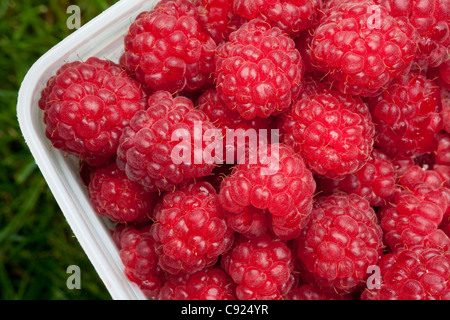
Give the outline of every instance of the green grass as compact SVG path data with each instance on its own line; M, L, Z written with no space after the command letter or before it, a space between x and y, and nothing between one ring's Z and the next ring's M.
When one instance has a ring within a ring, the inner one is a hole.
M88 299L107 300L112 299L72 232L32 157L23 139L17 120L16 113L17 93L25 74L35 61L43 54L73 31L68 29L66 23L69 16L66 12L68 5L78 5L81 9L82 25L90 20L118 0L73 0L69 1L57 0L28 0L14 1L0 0L0 163L0 300L84 300ZM66 282L69 275L66 271L69 265L79 265L81 272L81 289L67 289Z

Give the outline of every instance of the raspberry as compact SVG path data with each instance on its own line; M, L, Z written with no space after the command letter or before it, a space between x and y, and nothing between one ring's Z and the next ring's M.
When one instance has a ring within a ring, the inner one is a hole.
M146 297L153 299L157 299L161 288L165 280L165 276L158 264L158 257L154 248L154 241L150 229L150 225L146 225L140 228L129 225L118 225L113 232L113 237L119 248L119 255L125 267L125 273L129 280L137 284Z
M270 23L273 27L277 27L288 34L293 38L297 37L301 31L309 29L317 18L321 5L321 1L317 0L256 0L234 0L233 5L234 11L239 15L249 20L256 18L259 18L265 20Z
M432 248L428 248L421 246L415 246L410 248L400 248L391 253L385 255L380 259L379 264L381 275L381 286L379 289L365 290L361 296L361 300L450 300L450 253L441 249Z
M251 134L255 138L259 136L260 130L267 130L269 127L269 119L265 118L256 118L249 120L243 119L237 111L230 110L225 104L216 90L211 89L202 94L196 102L196 108L202 111L207 115L209 120L221 131L223 146L223 162L230 164L235 164L248 148L254 148L253 142L257 142L257 139L245 138Z
M236 213L224 210L224 214L227 225L229 228L249 238L253 238L261 235L266 233L269 229L269 222L267 210L263 210L256 208L252 206L247 206L242 209L242 211Z
M450 133L450 89L447 89L441 88L441 99L442 109L441 113L443 124L443 129L448 133ZM449 72L450 74L450 69Z
M287 295L286 299L289 300L352 300L350 296L337 294L338 293L331 293L323 292L310 284L303 284L295 288L291 289Z
M52 142L52 146L79 157L83 161L93 167L100 167L113 160L119 144L119 139L123 129L138 110L144 109L142 98L143 94L138 83L131 79L122 67L110 61L92 57L84 62L77 61L64 64L48 81L41 94L38 106L44 111L45 135Z
M128 69L135 72L139 81L146 84L155 90L166 90L174 93L182 90L195 91L200 89L211 80L214 69L214 59L216 44L212 38L202 31L197 19L197 11L194 5L188 0L163 0L158 3L154 9L140 13L130 27L129 31L124 40L125 46L125 63Z
M149 109L137 112L123 132L117 153L118 157L116 161L120 169L125 171L129 179L143 185L147 191L154 191L158 190L171 191L180 183L187 179L209 176L215 165L213 159L206 159L203 151L214 142L209 142L204 139L206 131L216 129L208 120L206 115L201 111L195 109L192 101L182 96L173 97L168 91L157 91L148 98ZM196 131L196 124L200 125Z
M450 248L450 239L443 237L443 232L437 228L442 221L448 205L448 201L443 188L437 188L426 182L416 181L418 183L407 185L407 189L399 191L390 205L385 207L380 213L381 217L381 224L384 234L384 243L392 250L401 247L411 247L415 245L445 247Z
M305 90L301 98L294 103L289 113L284 116L281 125L282 141L301 154L307 165L314 173L331 179L342 179L345 175L353 173L360 169L368 159L372 150L375 130L368 107L360 98L355 96L345 95L334 89L325 89L321 84L314 89Z
M376 2L386 7L390 15L394 17L403 17L408 18L411 24L417 29L419 34L418 45L418 51L415 59L420 68L425 69L429 67L436 67L449 60L450 56L449 50L450 46L450 12L448 2L444 0L377 0Z
M328 74L329 81L333 83L344 93L365 96L373 96L378 94L395 79L400 79L409 72L416 52L416 43L417 33L413 26L405 19L391 17L385 8L377 5L370 0L364 2L348 0L346 1L337 1L331 4L319 21L310 43L312 56L318 69Z
M365 281L368 267L376 264L382 252L382 231L377 222L377 216L367 200L355 194L349 194L342 192L338 192L333 195L318 197L311 214L311 220L298 239L298 246L297 255L305 269L305 278L324 292L335 292L339 294L348 294L356 291Z
M139 184L129 180L125 173L118 168L115 162L104 167L96 168L92 174L88 188L89 198L94 209L99 215L104 216L115 222L122 223L131 222L142 223L149 222L155 205L159 198L158 194L145 191L143 187Z
M293 272L293 260L291 251L284 242L268 233L251 239L242 236L238 237L232 248L222 256L221 265L223 268L231 277L237 285L236 290L236 295L239 300L281 300L290 290L294 281Z
M375 145L391 157L396 157L404 155L417 155L432 151L436 146L436 135L442 128L442 120L440 114L439 93L439 89L434 82L427 78L424 74L413 72L404 81L404 83L396 83L390 86L377 98L372 100L370 104L373 120L376 125L376 134Z
M233 6L233 0L194 0L194 4L196 5L198 12L198 20L200 25L207 34L218 44L228 40L230 33L238 29L240 25L244 23L245 19L234 13L232 6Z
M229 41L218 46L217 50L215 75L216 83L216 88L225 104L232 110L237 110L244 119L252 119L256 117L266 118L271 115L278 114L286 110L298 95L302 85L303 69L303 62L293 40L285 35L279 28L273 28L267 23L259 19L254 19L242 25L242 26L230 35Z
M437 142L438 146L434 152L434 159L433 170L439 173L444 181L446 187L450 188L450 133L445 132L441 132L441 133L437 135Z
M243 214L248 214L255 219L255 214L261 216L258 212L252 209L245 209L250 206L265 211L270 226L275 235L284 240L292 239L298 236L302 229L307 223L312 206L312 200L316 185L312 174L305 166L301 157L289 147L283 144L261 145L255 152L251 152L248 161L237 165L230 176L224 178L220 188L219 199L224 209L237 215L226 214L230 219L241 219ZM259 223L264 226L263 218L258 218Z
M234 235L232 230L227 228L217 194L212 186L206 182L191 182L181 185L173 192L167 193L157 205L154 211L154 222L151 231L156 242L155 246L161 268L171 274L182 272L191 274L211 266L217 262L219 256L229 249L232 244Z
M344 191L348 193L355 193L365 198L369 201L371 206L378 207L382 206L394 196L396 188L396 175L394 165L383 153L376 149L374 149L370 157L361 169L352 174L347 175L343 180L336 180L325 178L320 179L320 185L321 189L326 195L330 195L338 191Z
M223 271L221 268L217 266L201 270L193 274L182 273L175 275L170 275L167 281L162 288L159 297L160 300L236 300L235 291L236 285L230 277L230 276Z

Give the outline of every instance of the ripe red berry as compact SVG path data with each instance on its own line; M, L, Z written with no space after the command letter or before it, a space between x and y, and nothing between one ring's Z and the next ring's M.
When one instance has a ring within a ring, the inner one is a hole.
M94 169L88 187L90 200L95 212L110 219L114 222L123 223L146 223L150 222L154 207L159 198L158 194L145 191L143 187L139 184L130 180L125 173L118 168L115 162L103 167Z
M447 209L448 201L443 189L435 187L427 183L419 182L413 185L408 185L408 188L400 191L396 194L394 201L393 201L381 211L381 225L383 229L384 243L393 250L400 247L411 247L415 245L430 246L438 246L444 248L450 248L450 240L443 236L442 232L438 228Z
M219 196L222 207L229 212L228 219L242 219L242 213L253 219L257 218L258 224L257 230L261 232L265 227L265 223L261 216L261 211L245 208L250 206L265 211L271 230L280 238L284 240L292 239L298 236L302 229L307 223L312 206L312 200L316 185L312 174L306 167L301 157L289 147L283 144L261 145L255 152L250 152L250 156L245 163L239 163L235 168L230 176L225 177L221 185Z
M125 69L113 62L92 57L83 62L77 61L65 64L48 81L41 94L38 106L44 111L45 135L51 142L53 147L77 156L92 167L100 167L113 160L119 144L119 139L123 129L129 122L136 112L143 109L145 105L142 100L143 94L139 84L128 76Z
M368 106L357 96L345 95L334 89L325 88L321 85L305 89L300 99L295 102L289 112L282 118L281 125L282 141L300 153L308 167L315 173L333 179L342 179L345 175L353 173L361 169L368 159L373 147L375 129L371 119L371 115Z
M154 211L154 223L151 229L155 242L155 246L161 268L171 274L182 272L191 274L211 266L215 264L220 256L229 249L233 241L233 231L227 227L216 191L208 182L190 182L180 186L173 192L167 193L157 205Z
M239 28L246 20L242 17L236 14L233 9L233 0L194 0L193 2L197 8L198 14L198 20L200 25L207 34L218 44L224 41L227 41L231 33Z
M256 18L264 19L269 22L272 26L277 27L288 34L293 38L297 37L301 31L309 29L316 20L321 6L321 0L257 0L233 0L233 8L236 13L237 14L249 20Z
M450 12L448 2L441 0L376 0L377 3L386 7L390 15L394 17L402 17L407 18L410 22L417 30L420 36L418 40L418 49L415 60L419 67L423 69L430 67L436 67L450 60Z
M192 101L182 96L173 97L168 91L157 91L149 97L148 109L137 112L123 132L117 154L117 163L120 169L125 171L129 179L143 185L147 191L173 191L176 185L187 179L205 177L210 174L215 165L214 153L215 147L212 147L209 154L204 150L212 144L217 143L214 139L210 142L206 137L206 132L215 130L215 126L209 122L207 116L201 111L195 109Z
M231 249L222 256L221 263L222 267L231 277L237 285L236 291L236 295L239 300L281 300L291 288L294 282L293 271L293 260L291 251L284 242L268 233L251 239L251 240L243 236L239 237Z
M375 145L388 155L392 157L396 157L404 155L417 155L426 153L434 150L436 146L436 135L442 128L442 121L440 113L441 109L439 101L440 93L439 87L422 73L413 72L401 82L396 83L386 88L382 95L374 99L370 103L371 111L373 120L376 125L376 134Z
M113 232L113 237L119 249L119 255L125 267L124 272L130 281L137 284L146 297L153 299L157 299L161 288L165 280L165 276L158 264L158 257L155 251L153 238L150 232L150 225L146 225L142 227L137 227L129 225L118 225Z
M414 27L405 19L392 17L384 7L376 5L372 0L361 2L360 0L334 1L325 12L314 29L310 45L314 63L320 71L327 73L330 82L335 84L343 93L364 96L373 96L378 94L395 79L401 79L409 72L417 49L416 44L417 33Z
M212 38L202 31L197 19L197 9L190 0L164 0L159 2L154 9L140 13L129 28L129 32L125 37L125 63L128 69L135 72L139 81L146 84L154 90L166 90L174 93L182 90L195 91L200 89L209 82L214 71L214 56L216 48L216 44Z
M347 175L341 180L337 180L325 178L319 178L320 182L320 188L326 195L330 195L338 191L344 191L348 193L355 193L367 199L371 206L379 207L385 204L394 196L396 189L396 174L394 164L383 153L374 148L370 157L363 167L354 173Z
M366 289L361 296L361 300L450 300L450 255L448 251L437 248L428 248L421 246L414 246L409 248L400 248L391 253L385 255L380 259L379 264L381 275L381 284L380 288Z
M376 265L381 254L383 246L382 237L382 231L377 221L377 216L367 200L355 194L349 194L342 192L327 196L323 196L318 199L311 214L311 220L298 239L297 255L304 267L307 281L315 284L323 292L335 292L339 294L345 294L354 292L363 285L367 275L367 268L372 265Z
M217 49L215 77L216 81L216 88L225 104L231 109L237 111L244 119L252 119L256 117L266 118L274 114L278 114L286 110L298 95L302 85L303 63L300 54L296 49L294 41L277 28L272 28L268 23L258 19L253 19L243 25L236 31L231 34L228 42L219 45Z
M175 275L170 275L161 290L159 298L161 300L236 300L235 290L236 285L229 275L224 272L219 266L215 266L197 272L193 274L180 273Z

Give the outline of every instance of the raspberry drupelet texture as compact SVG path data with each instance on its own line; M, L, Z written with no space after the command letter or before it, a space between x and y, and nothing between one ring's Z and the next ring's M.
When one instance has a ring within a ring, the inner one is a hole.
M402 81L389 86L379 97L370 100L370 106L373 120L376 125L376 133L375 146L379 148L391 157L398 157L404 155L417 155L426 153L434 150L436 146L436 135L442 129L442 125L440 97L440 90L433 80L427 78L424 73L413 72Z
M303 68L303 62L293 40L287 36L278 28L272 28L268 23L258 19L252 19L230 35L229 41L219 45L217 49L215 74L216 88L225 104L231 109L237 111L244 119L252 119L256 117L266 118L284 111L291 105L292 100L296 99L302 86Z
M202 31L197 19L197 9L190 0L163 0L158 3L153 10L141 12L130 26L129 31L124 40L125 46L125 57L124 61L128 69L136 73L138 80L155 90L166 90L172 93L178 92L184 89L188 91L195 91L201 89L205 84L211 83L214 70L214 59L216 44L212 38Z
M158 257L155 251L153 238L151 233L149 224L139 227L129 225L119 224L113 232L113 238L119 249L119 255L125 267L125 273L129 280L137 284L146 297L153 299L157 299L159 295L161 287L165 281L166 276L158 264Z
M256 18L264 19L274 27L278 27L279 28L293 38L297 37L301 31L309 29L316 20L318 16L318 11L321 7L321 0L242 0L233 0L233 8L236 13L237 14L249 20Z
M176 275L170 275L162 288L160 292L159 300L236 300L235 290L236 285L229 275L219 266L212 266L214 267L204 269L192 274L181 273Z
M155 248L158 255L161 268L171 274L182 272L191 274L211 266L215 264L220 256L231 247L234 237L233 231L227 227L215 189L208 182L188 182L178 187L174 192L167 193L157 205L154 211L154 223L151 229L155 242Z
M382 230L378 223L376 214L367 200L358 195L339 192L318 198L311 213L311 220L298 239L298 245L297 256L305 268L305 278L308 282L313 284L323 292L335 292L339 294L346 294L354 292L363 284L367 276L367 268L377 263L382 252Z
M361 1L348 0L332 2L314 29L310 44L312 57L316 68L328 74L329 81L335 84L343 93L364 96L373 96L379 94L383 88L395 79L400 79L409 72L417 49L416 41L417 37L417 30L405 19L391 17L384 7L376 5L372 0L361 2Z
M293 276L294 264L291 249L282 241L269 233L250 239L243 236L238 236L236 241L232 248L222 256L221 265L223 268L231 277L237 285L236 290L236 295L239 300L281 300L288 293L295 281Z
M429 67L438 67L443 63L450 60L450 10L448 2L444 0L376 0L377 3L386 7L390 15L394 17L403 17L408 18L410 22L417 30L419 34L418 45L418 49L415 60L419 68L426 69Z
M42 92L38 105L44 111L45 135L51 142L53 147L78 157L92 167L100 167L113 160L118 147L120 135L123 129L138 110L144 109L145 105L142 99L143 95L140 85L129 77L124 68L108 60L92 57L83 62L77 61L64 64L48 81Z
M450 133L449 133L443 131L437 135L437 147L433 154L434 155L433 170L439 173L444 181L446 187L450 188Z
M367 199L371 206L378 207L382 206L394 196L396 189L396 174L394 165L387 156L375 148L370 157L360 170L346 176L341 180L337 180L325 178L319 178L320 182L320 188L326 195L330 195L338 191L344 191L348 193L355 193Z
M218 44L228 40L230 34L238 29L246 20L242 17L236 14L233 9L233 0L194 0L193 2L197 8L198 14L198 20L200 25L207 34Z
M290 290L286 297L286 300L352 300L350 295L344 295L338 294L334 292L323 292L319 289L310 284L302 284L297 287Z
M450 88L441 88L441 99L442 109L441 114L443 122L443 129L448 133L450 133ZM450 67L447 69L449 69L448 73L450 74Z
M256 118L249 120L242 118L238 112L230 109L226 106L217 90L210 89L201 95L196 102L196 108L202 111L207 115L209 120L220 130L223 144L222 157L221 162L229 164L236 164L240 157L245 153L248 148L255 148L259 137L260 130L266 134L270 126L270 122L268 118Z
M360 169L366 162L370 156L374 142L375 129L368 106L357 96L344 95L337 90L326 88L319 84L315 89L307 88L292 106L289 112L282 116L280 123L282 141L300 153L308 167L316 174L333 179L342 179L345 175L353 173Z
M215 131L215 126L209 122L207 116L201 111L195 109L192 101L182 96L175 97L167 91L157 91L148 98L148 109L137 112L123 132L117 154L116 161L120 169L125 171L130 180L137 182L144 186L147 191L171 191L180 183L186 179L204 177L209 176L215 165L214 153L215 147L211 149L210 154L206 153L206 147L216 143L213 137L211 142L206 140L206 132Z
M289 147L283 144L269 144L260 146L255 152L250 152L250 156L245 163L239 163L233 170L232 174L224 178L220 190L219 197L222 207L226 210L228 219L240 219L242 213L255 220L255 215L261 216L261 212L245 208L250 206L265 211L271 229L280 239L287 240L297 237L307 222L312 208L312 200L316 185L313 175L306 167L301 157ZM264 221L258 218L260 224L258 229L264 226ZM234 217L231 213L235 213Z
M114 222L123 223L146 223L150 222L154 207L159 199L159 195L155 192L148 192L139 184L130 180L124 172L118 168L117 164L114 162L106 166L94 169L88 186L89 198L94 209L99 215L107 217Z
M380 259L379 264L381 275L381 285L379 289L366 289L361 296L361 300L450 300L450 252L437 248L428 248L421 246L414 246L409 248L404 248L398 249L391 253L385 255Z
M450 241L438 227L441 223L448 206L448 200L443 187L437 187L425 182L419 181L396 193L394 200L380 212L381 220L381 226L383 230L384 238L384 243L392 250L402 247L410 247L417 245L432 247L450 248ZM409 177L409 181L414 180Z

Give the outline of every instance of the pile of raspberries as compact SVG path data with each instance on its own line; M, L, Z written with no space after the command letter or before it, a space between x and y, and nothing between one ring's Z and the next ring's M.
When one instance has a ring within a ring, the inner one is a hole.
M129 280L137 285L149 299L286 300L320 300L450 299L450 6L448 0L161 0L152 10L142 12L131 22L123 40L123 53L117 62L99 57L66 63L47 82L39 100L48 139L54 148L80 160L80 173L95 212L115 226L110 230ZM234 139L237 131L249 139Z

